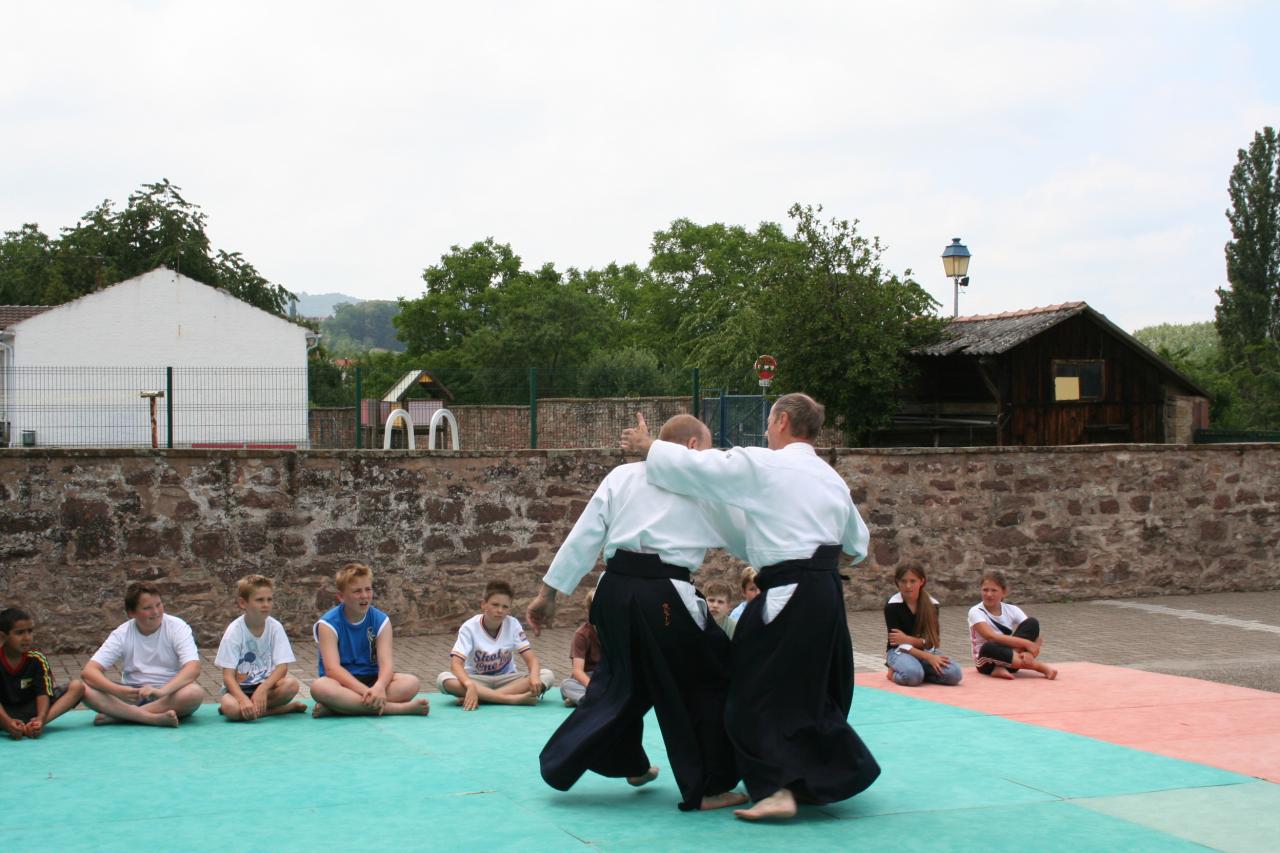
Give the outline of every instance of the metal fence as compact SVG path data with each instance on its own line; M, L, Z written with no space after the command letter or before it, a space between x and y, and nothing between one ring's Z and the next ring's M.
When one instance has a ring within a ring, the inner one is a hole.
M1239 430L1217 429L1202 429L1194 431L1193 442L1197 444L1236 443L1258 442L1269 443L1280 443L1280 430Z
M12 367L0 370L0 446L211 448L383 448L390 414L402 409L409 417L393 419L390 446L397 447L412 445L426 448L432 414L446 406L455 419L460 447L475 450L615 447L622 429L642 412L654 431L670 416L686 411L705 418L718 446L763 444L768 402L762 397L727 394L721 389L703 391L699 370L491 369L368 367L313 363L307 368L139 367ZM453 435L447 424L436 438L436 447L451 447Z
M106 367L32 367L5 368L0 396L0 444L7 446L177 447L265 447L308 448L308 372L306 368Z

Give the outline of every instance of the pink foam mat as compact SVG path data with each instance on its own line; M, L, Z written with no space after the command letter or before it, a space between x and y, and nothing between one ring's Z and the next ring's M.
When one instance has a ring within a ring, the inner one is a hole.
M1280 783L1280 694L1176 676L1083 662L1057 664L1060 676L1051 682L1034 673L1021 673L1012 682L981 676L972 667L965 670L963 683L954 687L927 684L914 688L898 687L877 672L857 676L857 687L879 689L1073 733L1171 757L1196 762Z

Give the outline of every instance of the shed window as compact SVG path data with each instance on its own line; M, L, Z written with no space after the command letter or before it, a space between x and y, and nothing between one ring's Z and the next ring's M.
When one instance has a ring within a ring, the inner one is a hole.
M1104 362L1100 360L1082 360L1078 361L1053 361L1054 401L1098 400L1103 396Z

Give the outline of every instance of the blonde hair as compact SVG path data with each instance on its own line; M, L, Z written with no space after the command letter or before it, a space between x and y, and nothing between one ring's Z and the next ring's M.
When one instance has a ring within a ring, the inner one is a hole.
M237 586L237 598L245 600L249 600L255 591L261 588L265 587L269 589L273 589L273 583L270 579L258 574L251 574L245 576L238 581Z
M338 592L344 592L349 584L358 579L368 578L372 580L373 572L367 565L356 562L345 564L336 574L335 579Z
M755 582L758 574L757 570L751 566L747 566L740 572L740 584L741 588L744 592L749 585Z

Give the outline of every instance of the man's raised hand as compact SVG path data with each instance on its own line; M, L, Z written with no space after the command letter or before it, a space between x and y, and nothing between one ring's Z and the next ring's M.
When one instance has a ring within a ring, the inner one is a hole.
M636 413L636 426L624 429L622 434L621 447L624 451L642 456L646 456L653 440L650 435L643 414Z

